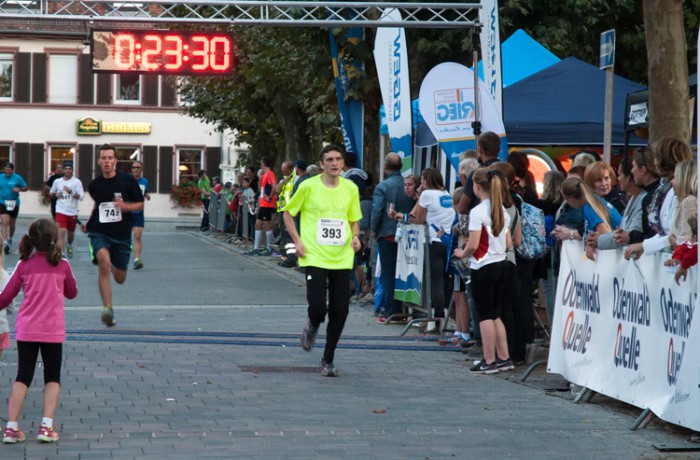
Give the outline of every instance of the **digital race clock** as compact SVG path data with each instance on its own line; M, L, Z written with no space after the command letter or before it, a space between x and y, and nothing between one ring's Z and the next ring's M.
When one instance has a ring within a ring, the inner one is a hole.
M226 75L231 73L233 68L233 34L222 32L146 30L91 30L91 59L93 72L102 73L127 73L189 75Z

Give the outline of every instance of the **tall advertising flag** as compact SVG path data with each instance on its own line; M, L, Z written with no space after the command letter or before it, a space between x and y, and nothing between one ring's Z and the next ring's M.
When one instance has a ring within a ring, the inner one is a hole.
M482 29L480 35L480 41L481 45L484 81L496 103L499 113L502 114L502 90L503 86L501 62L501 49L499 25L499 21L498 0L481 0L482 7L480 11L480 21L482 25Z
M375 40L374 55L385 110L387 126L392 150L402 156L402 174L407 175L412 173L412 112L410 95L409 74L405 33L403 28L385 28L379 27L377 31ZM384 10L381 20L402 21L401 13L395 9Z
M348 98L349 86L350 79L365 66L360 62L354 62L348 63L344 55L344 51L338 49L333 31L329 29L332 63L336 88L343 139L346 151L357 154L357 167L362 168L364 114L364 102ZM351 28L344 31L345 35L350 42L358 42L364 40L364 28Z
M474 75L472 70L460 64L448 62L438 65L429 71L421 84L419 99L420 111L426 123L439 143L442 150L457 171L459 163L459 157L462 152L469 149L475 149L475 138L472 125L475 119L474 88ZM507 155L507 147L504 124L495 102L483 81L479 79L479 97L482 132L492 131L501 137L501 145L500 156L504 159Z

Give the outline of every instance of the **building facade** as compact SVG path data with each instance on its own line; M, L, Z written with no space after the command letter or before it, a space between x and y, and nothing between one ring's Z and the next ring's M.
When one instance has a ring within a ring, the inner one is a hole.
M97 148L108 142L116 147L119 171L130 172L130 162L136 158L144 163L144 176L149 179L152 199L147 205L147 215L151 217L173 217L198 211L174 208L168 197L172 186L195 178L200 169L206 170L209 176L229 175L240 151L234 147L234 133L217 131L214 126L184 115L176 87L178 76L98 74L92 73L88 33L84 25L53 20L0 20L0 165L8 161L15 163L15 171L24 177L30 190L21 194L21 214L40 214L49 213L39 196L43 184L59 162L73 160L76 175L85 185L100 172L97 162ZM87 196L80 208L80 215L88 215L93 206Z

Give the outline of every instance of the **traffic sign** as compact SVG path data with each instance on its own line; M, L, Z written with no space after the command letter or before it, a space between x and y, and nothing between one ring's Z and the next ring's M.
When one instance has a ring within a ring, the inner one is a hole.
M614 67L615 45L615 29L611 29L602 33L600 37L600 69L606 69Z

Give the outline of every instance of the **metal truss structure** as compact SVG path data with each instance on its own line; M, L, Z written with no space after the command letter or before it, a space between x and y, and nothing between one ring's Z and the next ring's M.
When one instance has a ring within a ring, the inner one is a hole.
M0 19L47 19L89 22L107 21L125 23L181 23L274 26L351 27L461 28L479 29L478 11L482 6L477 3L435 3L371 2L291 1L170 0L162 1L28 0L0 0ZM390 8L399 11L403 19L399 21L388 20L383 17Z

